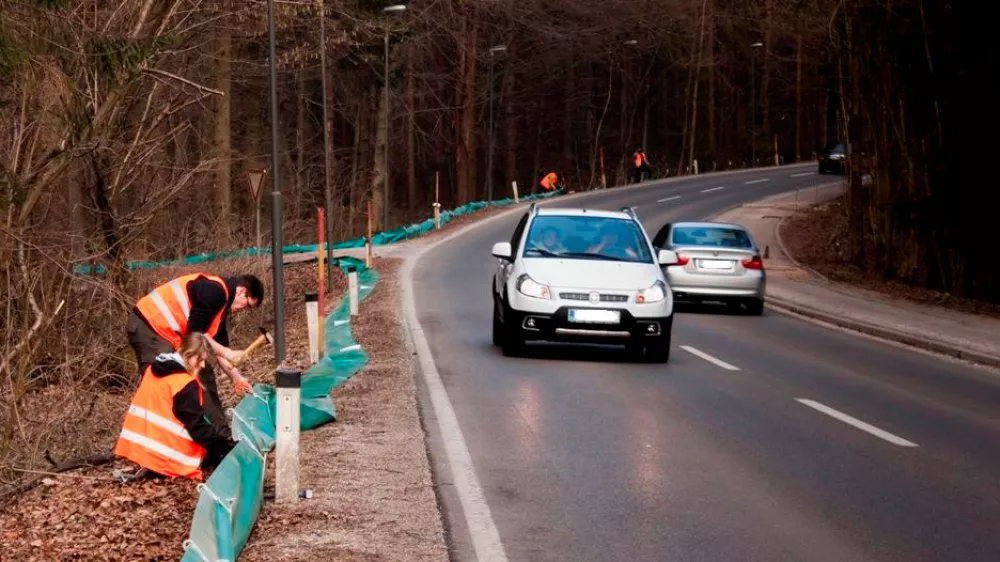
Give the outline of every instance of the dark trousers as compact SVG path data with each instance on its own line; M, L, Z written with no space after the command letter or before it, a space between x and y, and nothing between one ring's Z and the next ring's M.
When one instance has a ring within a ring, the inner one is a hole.
M632 177L633 175L633 183L641 183L643 174L645 174L647 179L651 176L651 170L648 164L644 164L643 166L633 167Z
M138 365L138 373L140 378L159 353L174 353L173 346L153 331L133 310L127 320L126 327L129 343L135 354ZM211 364L207 364L198 376L206 394L203 406L208 418L214 426L228 434L228 422L221 405L215 373Z

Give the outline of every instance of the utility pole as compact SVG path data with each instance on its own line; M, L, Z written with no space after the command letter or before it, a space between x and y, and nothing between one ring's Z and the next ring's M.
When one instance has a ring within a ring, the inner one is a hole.
M489 49L490 62L489 67L489 79L488 83L489 91L489 109L488 154L487 177L487 203L491 204L493 197L493 169L494 135L493 104L494 76L494 53L499 52L506 51L506 45L498 45Z
M277 92L277 76L275 10L275 0L268 0L268 10L270 82L272 149L272 267L273 274L275 333L274 332L275 360L279 364L285 360L285 347L283 283L282 226L282 206L279 164L278 105Z
M325 213L326 217L327 268L326 282L328 291L332 291L332 282L334 265L333 252L333 200L330 174L332 154L332 124L330 120L328 105L330 97L326 56L325 25L325 11L324 0L317 0L320 20L320 50L323 104L324 156Z

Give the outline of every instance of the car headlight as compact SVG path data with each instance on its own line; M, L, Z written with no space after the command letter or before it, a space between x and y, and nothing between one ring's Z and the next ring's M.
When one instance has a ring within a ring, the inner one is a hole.
M551 295L549 287L539 283L530 278L527 274L522 274L518 279L516 285L517 291L526 296L542 299L551 299Z
M661 281L656 281L652 286L639 292L636 298L636 303L641 304L646 304L660 302L666 298L666 285Z

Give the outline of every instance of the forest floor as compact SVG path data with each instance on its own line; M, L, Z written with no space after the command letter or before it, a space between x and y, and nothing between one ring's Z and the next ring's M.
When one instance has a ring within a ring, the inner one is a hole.
M794 259L814 269L831 280L922 304L934 305L961 312L1000 318L1000 305L955 296L886 279L876 274L870 273L851 261L844 237L849 228L844 196L813 206L787 219L781 228L781 238Z

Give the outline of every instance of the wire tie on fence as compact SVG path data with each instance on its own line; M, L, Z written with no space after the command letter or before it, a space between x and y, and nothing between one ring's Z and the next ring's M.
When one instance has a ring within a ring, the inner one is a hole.
M192 540L188 539L183 542L182 544L184 551L191 549L205 562L210 562L206 555L203 552Z
M231 410L232 414L232 418L233 417L237 419L244 424L247 428L252 428L251 424L242 416L236 411L235 410Z
M237 439L238 441L241 440L247 443L250 447L263 461L267 457L257 448L249 437L245 434L241 434Z
M360 349L362 345L358 344L354 344L354 345L347 346L340 349L340 352L352 351L353 350Z
M229 514L232 518L232 510L230 505L225 502L208 487L206 483L200 483L196 488L197 490L205 492L212 497L214 501L225 509Z

